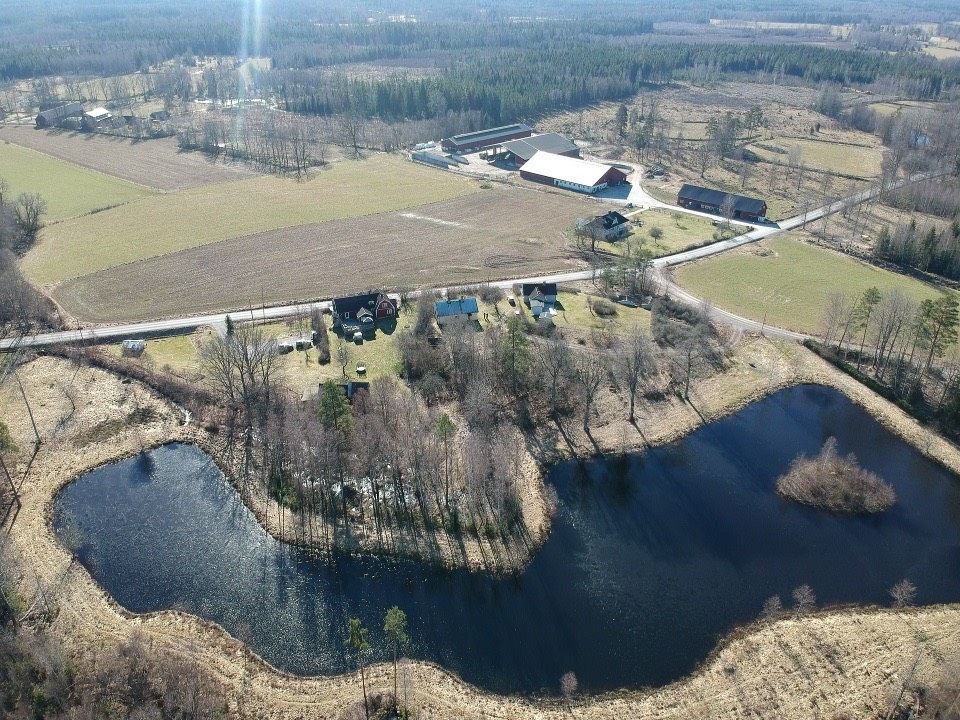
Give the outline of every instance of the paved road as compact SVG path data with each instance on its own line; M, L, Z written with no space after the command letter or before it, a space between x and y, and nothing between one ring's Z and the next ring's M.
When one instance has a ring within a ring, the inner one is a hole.
M311 308L329 309L330 300L312 303L277 306L237 312L209 314L127 324L46 333L25 337L0 340L0 351L29 347L41 347L65 343L115 341L130 338L185 333L205 325L224 326L228 313L233 321L258 320L270 320L309 315ZM663 270L669 267L720 253L791 230L852 205L874 198L882 191L876 187L783 221L776 225L761 226L738 237L656 259L654 264L668 292L675 297L690 303L699 303L700 300L669 281ZM714 308L715 318L747 331L758 332L762 329L768 334L794 339L804 339L804 335L766 326L761 323ZM507 289L517 283L538 282L565 283L592 279L595 271L588 270L497 281L490 284ZM895 189L914 182L947 174L943 172L917 174L888 186L886 190ZM656 207L672 207L650 198ZM458 286L437 290L457 290ZM690 212L676 206L677 211Z

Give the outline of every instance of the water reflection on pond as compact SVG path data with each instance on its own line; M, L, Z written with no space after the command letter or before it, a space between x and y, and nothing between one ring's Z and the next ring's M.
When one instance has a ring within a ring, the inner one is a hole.
M917 585L921 603L960 600L960 486L952 476L910 448L838 392L814 385L784 390L673 444L628 459L559 464L550 474L561 504L550 538L521 577L505 579L369 557L325 560L275 541L262 530L205 454L193 446L171 445L88 474L64 490L57 502L58 516L72 518L82 540L78 556L96 578L123 606L138 612L177 607L221 624L230 632L248 637L253 648L276 667L300 674L335 674L351 668L343 652L345 618L360 615L378 644L385 610L396 603L408 613L413 642L407 654L439 663L476 685L499 692L557 692L560 675L573 669L586 691L665 684L691 671L732 626L755 618L767 596L778 593L787 601L793 588L807 582L822 602L888 603L887 589L905 576ZM899 503L883 517L837 517L782 502L773 491L775 479L799 452L816 452L829 435L895 486Z

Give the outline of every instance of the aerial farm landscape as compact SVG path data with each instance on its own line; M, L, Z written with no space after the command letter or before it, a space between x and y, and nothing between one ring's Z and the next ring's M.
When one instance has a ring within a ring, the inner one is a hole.
M482 2L241 0L66 0L56 6L23 0L0 7L0 718L173 720L618 719L960 720L960 7L950 0L784 3L673 0L660 4L488 0Z

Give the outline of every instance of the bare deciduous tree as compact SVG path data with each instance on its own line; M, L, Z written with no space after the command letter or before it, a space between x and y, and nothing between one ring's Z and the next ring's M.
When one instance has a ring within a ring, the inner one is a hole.
M893 586L889 592L895 608L904 608L913 604L916 598L917 590L916 586L909 580L905 578Z
M43 217L47 210L47 202L37 193L22 193L17 198L13 206L14 220L18 231L17 250L23 252L35 243L39 231L43 226Z
M764 603L761 613L761 617L767 621L772 621L777 619L783 614L783 605L779 595L775 595L768 598Z
M536 347L535 357L538 366L536 374L547 387L550 412L557 413L560 403L561 391L573 378L575 369L569 345L561 338L557 337L547 341L539 343Z
M360 159L362 156L361 149L364 142L367 126L367 122L363 116L356 112L346 112L339 116L337 122L339 133L341 143L345 146L351 148L356 159Z
M606 355L602 352L583 354L577 363L576 379L583 398L583 431L589 435L589 424L593 406L599 391L603 383L607 378L609 373L608 363Z
M792 593L794 604L794 609L797 616L803 615L809 613L815 608L816 602L816 598L813 590L809 585L804 584L794 589Z
M638 331L625 338L616 350L615 359L618 374L626 384L629 396L629 419L632 424L635 420L635 405L636 397L643 381L656 365L655 361L653 343L645 333Z

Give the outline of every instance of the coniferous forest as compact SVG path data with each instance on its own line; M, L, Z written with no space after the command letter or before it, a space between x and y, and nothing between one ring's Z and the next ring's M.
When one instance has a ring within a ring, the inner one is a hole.
M189 66L195 57L239 54L271 58L273 69L252 71L254 90L281 99L283 109L317 115L350 113L389 121L432 118L451 112L473 112L492 123L534 118L545 112L628 97L647 85L684 80L710 80L739 75L860 86L895 82L899 93L919 98L936 98L960 85L960 62L941 62L913 51L908 32L895 45L903 50L891 52L884 24L898 21L903 10L898 5L813 2L799 12L771 2L762 6L710 1L693 4L676 0L658 5L655 19L641 6L574 2L558 6L538 0L524 5L444 3L442 11L426 2L404 5L402 16L385 3L361 4L346 0L321 6L300 0L267 3L260 19L254 3L241 0L124 3L68 1L54 5L7 3L0 10L0 82L47 76L103 76L142 71L174 58ZM715 32L710 18L733 21L741 19L856 25L858 32L838 48L820 46L790 33L753 38L747 33ZM920 2L927 17L942 18L947 33L957 8L944 0ZM373 63L385 71L357 76L342 71L343 64Z

